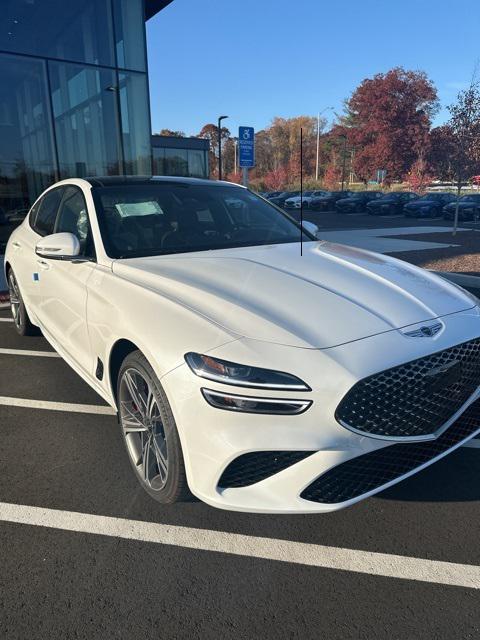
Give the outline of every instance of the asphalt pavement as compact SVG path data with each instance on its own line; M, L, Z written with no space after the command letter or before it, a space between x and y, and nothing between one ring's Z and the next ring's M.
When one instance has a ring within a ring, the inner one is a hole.
M62 638L303 638L477 638L480 631L480 548L478 541L480 514L480 448L463 448L400 485L344 511L327 515L291 516L256 515L219 511L196 501L167 507L156 504L144 493L130 470L116 420L104 402L55 354L43 338L17 338L6 311L0 311L0 637L5 639Z

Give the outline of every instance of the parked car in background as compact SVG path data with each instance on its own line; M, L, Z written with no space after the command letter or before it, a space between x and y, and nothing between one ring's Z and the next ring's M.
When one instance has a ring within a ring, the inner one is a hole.
M284 206L287 208L295 208L300 209L303 202L303 208L309 208L311 202L313 198L318 197L327 193L326 191L320 191L306 191L301 195L300 195L287 199Z
M280 196L283 192L281 191L272 191L270 192L266 192L262 195L267 199L270 199L274 197Z
M366 210L367 203L382 196L382 192L372 191L367 192L355 192L351 195L349 197L337 200L334 208L340 213L354 213L367 211Z
M313 197L311 200L309 205L310 209L318 211L329 211L334 210L336 202L341 199L347 198L354 193L352 191L338 191L324 192L323 195Z
M458 217L459 221L469 221L478 220L480 217L480 194L469 194L460 198L459 203L459 210ZM444 220L453 220L455 216L456 205L456 201L454 200L443 207Z
M428 193L412 202L408 203L404 205L404 213L406 217L423 218L433 218L440 217L443 211L443 207L454 200L455 200L455 196L451 193Z
M370 215L391 215L403 213L403 209L405 204L419 198L418 194L411 192L399 192L397 193L388 193L378 198L367 203L367 210Z
M300 191L285 191L278 195L279 196L271 197L270 196L269 201L274 204L280 207L284 207L285 201L290 198L300 195Z

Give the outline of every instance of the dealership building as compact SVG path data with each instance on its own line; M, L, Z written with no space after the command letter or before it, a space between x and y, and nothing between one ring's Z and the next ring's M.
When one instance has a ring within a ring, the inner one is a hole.
M3 0L0 24L0 204L4 210L26 207L47 186L58 179L91 175L147 175L152 173L152 149L145 28L145 21L163 9L172 0ZM189 151L169 151L165 146L155 160L155 169L174 166L164 158L189 158ZM201 162L198 152L190 154L193 170L181 163L184 174L200 172Z

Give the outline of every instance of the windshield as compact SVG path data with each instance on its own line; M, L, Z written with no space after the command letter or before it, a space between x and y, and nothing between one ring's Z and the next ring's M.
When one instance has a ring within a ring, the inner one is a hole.
M103 241L108 255L113 258L125 258L258 245L300 242L300 226L276 208L246 189L231 187L166 183L168 184L105 186L92 189ZM304 241L314 240L313 236L304 232Z

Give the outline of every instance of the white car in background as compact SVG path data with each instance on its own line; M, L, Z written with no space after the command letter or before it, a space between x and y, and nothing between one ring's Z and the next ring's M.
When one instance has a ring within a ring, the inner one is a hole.
M305 191L302 196L295 196L286 200L285 203L285 208L300 209L303 202L303 207L308 208L312 199L318 197L324 196L329 192L321 190L317 190L315 191Z
M350 247L318 241L311 231L303 231L303 253L300 249L300 227L286 215L243 187L227 183L168 177L160 179L109 178L73 179L56 183L36 201L24 222L11 235L4 258L15 328L22 336L40 330L55 349L118 412L121 434L133 470L145 490L160 503L170 503L192 494L213 506L234 510L279 513L323 512L345 507L401 480L437 460L480 432L479 402L480 366L480 312L477 299L437 276L395 259Z

